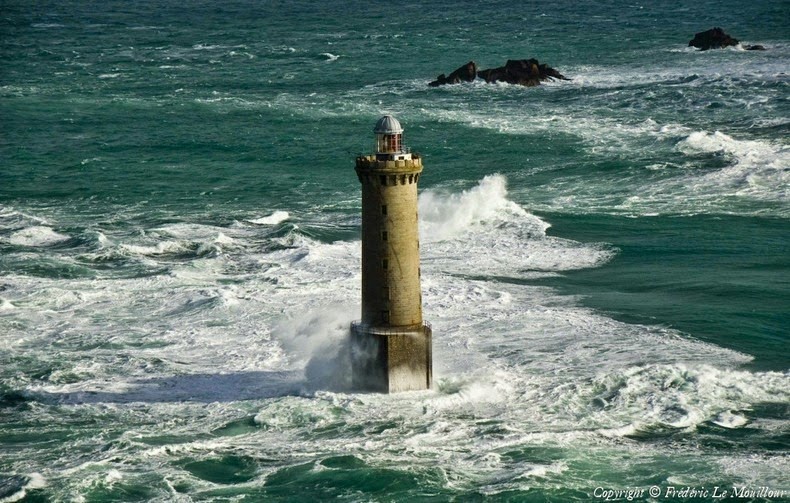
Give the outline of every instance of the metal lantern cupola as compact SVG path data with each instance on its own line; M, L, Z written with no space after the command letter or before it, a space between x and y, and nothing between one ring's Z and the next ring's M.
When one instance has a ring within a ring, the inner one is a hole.
M412 157L406 153L402 143L403 129L398 120L391 115L385 115L379 119L374 128L374 132L376 136L376 150L377 158L383 160L402 160Z

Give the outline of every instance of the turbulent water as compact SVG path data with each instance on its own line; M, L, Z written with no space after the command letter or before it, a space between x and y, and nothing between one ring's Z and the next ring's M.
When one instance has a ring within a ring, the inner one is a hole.
M635 495L637 500L677 500L675 490L710 501L715 490L754 490L745 502L790 499L790 224L790 12L786 1L604 2L324 2L81 2L5 0L0 9L0 501L591 501ZM425 159L419 201L424 312L434 331L434 388L390 396L350 391L346 339L360 306L360 194L353 157L373 149L372 126L381 114L393 113L405 127L405 141ZM430 89L428 81L473 59L484 69L532 56L572 78L531 88L474 83ZM715 26L766 52L733 48L702 52L686 47L693 34Z

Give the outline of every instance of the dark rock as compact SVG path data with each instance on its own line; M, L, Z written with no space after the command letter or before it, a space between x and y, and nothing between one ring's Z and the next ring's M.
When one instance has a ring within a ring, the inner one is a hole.
M477 74L477 67L474 61L471 61L466 64L453 71L448 77L443 74L439 75L435 81L429 83L429 86L435 87L448 84L457 84L463 82L463 81L470 82L474 80Z
M541 64L537 59L526 59L522 60L508 60L504 66L496 68L477 71L477 65L472 61L454 71L448 77L444 74L439 75L435 81L429 83L429 86L436 87L442 85L460 83L464 81L471 82L477 77L484 79L487 83L493 83L501 81L524 86L537 86L541 81L552 79L570 80L546 64Z
M767 50L764 46L760 45L748 45L744 47L745 50L752 51L763 51Z
M696 47L702 50L714 49L738 45L739 41L727 34L720 27L715 27L711 29L703 32L696 33L693 39L687 45Z
M501 81L513 84L527 86L534 86L539 85L541 81L552 79L570 80L565 77L556 70L544 64L533 58L534 59L516 60L508 60L505 66L491 69L481 70L478 74L479 77L484 79L487 83L493 83Z

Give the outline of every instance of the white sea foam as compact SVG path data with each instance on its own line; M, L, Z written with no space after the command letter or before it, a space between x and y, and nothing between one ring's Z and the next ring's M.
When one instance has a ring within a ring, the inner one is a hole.
M595 266L611 258L613 251L602 246L588 245L583 246L570 241L546 236L547 224L507 198L506 179L500 175L488 175L477 186L460 194L444 193L434 190L424 191L419 198L421 240L426 243L423 249L424 262L428 264L440 263L444 271L467 274L518 275L523 276L529 271L552 272ZM474 255L474 262L468 259Z
M281 223L286 220L290 218L290 214L286 211L278 210L267 216L248 220L250 222L255 224L268 225L275 225Z
M141 236L136 236L133 242L122 242L117 244L117 248L122 254L146 257L185 256L202 256L234 249L241 247L244 244L233 236L245 237L244 229L239 228L229 229L204 225L179 223L148 230ZM100 234L98 238L99 242L104 247L115 246L115 242L109 241Z
M474 225L493 220L501 214L508 213L527 218L526 212L517 205L507 199L506 179L500 175L491 175L485 177L476 187L458 194L441 194L435 191L423 191L419 199L419 205L421 240L426 241L439 241L458 236L458 234L467 231ZM544 225L542 231L549 227ZM534 221L540 221L534 217Z
M46 479L38 472L33 472L28 474L29 481L27 487L31 489L38 489L46 487L47 483Z
M228 453L273 459L277 468L339 455L355 456L371 467L398 464L443 471L448 487L484 486L492 494L544 483L593 458L603 465L664 454L661 446L623 440L652 432L691 431L708 422L731 428L769 428L744 413L760 401L789 401L790 373L737 371L749 356L687 338L671 329L622 323L577 305L576 299L520 281L530 270L552 275L570 268L595 267L614 253L608 247L547 238L547 224L509 199L505 177L494 175L463 192L435 189L422 193L420 207L424 235L422 273L425 317L434 326L434 390L390 396L348 393L344 343L349 321L359 316L359 241L318 242L295 231L272 239L268 227L243 224L221 227L181 223L155 227L134 235L114 237L106 246L144 255L154 268L167 263L170 273L134 278L95 280L9 276L2 296L17 307L2 316L14 348L53 368L41 379L21 372L14 385L38 401L76 407L83 421L92 416L89 439L102 434L94 428L110 419L130 429L120 441L92 450L92 461L112 464L106 469L72 464L62 494L78 494L74 480L107 485L118 478L110 471L123 464L146 467L174 481L186 476L195 487L212 486L184 473L180 459L207 460ZM188 257L173 266L164 252L171 246L177 251L219 245L224 253ZM562 461L535 459L530 450L562 454ZM42 425L57 422L44 407L35 407ZM255 483L265 480L275 468L266 466ZM21 463L30 452L22 450L11 463ZM44 476L64 481L62 470ZM754 469L756 474L769 470L767 462ZM591 483L580 475L579 486ZM227 428L234 433L212 433Z
M750 140L738 140L719 131L712 133L700 131L692 133L678 144L678 149L685 154L691 155L702 153L720 154L731 158L731 165L716 172L699 177L694 186L696 191L719 187L723 190L731 190L737 194L785 202L790 198L790 146L773 144L764 141Z
M597 392L603 412L596 414L599 421L608 415L611 421L627 420L627 424L620 426L614 424L601 433L607 435L632 435L637 431L660 427L683 429L692 429L704 422L709 421L731 429L747 424L746 418L731 411L748 409L752 403L775 400L786 401L790 396L787 392L780 389L788 383L788 374L768 372L757 375L747 372L721 369L705 365L691 367L681 363L662 365L650 365L628 368L621 372L610 372L595 379L588 390Z
M695 213L715 212L730 213L738 210L733 201L780 203L770 212L782 216L787 215L790 208L785 203L790 197L790 146L759 140L739 140L722 132L692 131L684 134L682 139L676 143L676 150L688 158L676 175L646 184L638 190L639 195L629 196L614 208L641 214L653 212ZM717 169L700 169L707 157L717 158L726 165ZM677 165L656 167L660 169L678 169Z
M24 500L27 496L27 490L36 489L41 489L47 486L47 482L40 472L34 472L27 474L24 478L25 482L19 489L12 493L3 495L5 496L0 499L0 503L10 503Z
M521 478L537 477L538 478L545 478L550 475L556 475L561 474L567 471L569 466L564 462L560 462L548 465L537 465L531 466L521 474Z
M181 241L167 241L157 243L151 246L146 246L127 244L121 244L120 248L136 255L146 255L150 256L170 254L175 254L189 251L189 243Z
M19 211L11 207L0 204L0 229L4 230L9 229L15 229L32 226L46 226L51 225L47 219Z
M783 453L776 453L776 455L762 454L755 453L743 456L725 456L716 460L716 464L720 466L726 476L738 481L737 486L741 487L745 486L753 488L766 487L773 489L783 489L787 492L787 475L790 471L790 458Z
M711 421L720 426L731 429L741 427L747 424L748 422L747 418L740 414L733 413L733 412L728 410L723 412L719 414Z
M19 246L36 247L42 247L49 246L60 243L69 239L70 237L56 232L51 228L44 226L32 226L15 232L10 235L8 239L9 243Z
M348 305L327 306L320 311L302 312L297 318L280 320L272 329L273 336L279 341L290 358L304 366L306 377L310 386L318 386L324 389L337 390L347 390L350 385L350 377L347 371L350 365L348 358L348 332L351 321L357 317L356 306Z

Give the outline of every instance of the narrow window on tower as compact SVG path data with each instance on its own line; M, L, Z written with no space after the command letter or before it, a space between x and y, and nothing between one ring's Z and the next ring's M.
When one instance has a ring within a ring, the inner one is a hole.
M382 241L388 241L388 232L386 231L382 231L381 234Z
M382 262L382 269L387 270L388 268L388 259L383 259Z
M386 186L387 184L387 179L386 175L380 175L380 184Z
M382 295L384 300L390 300L390 288L388 287L383 287L382 290Z
M381 314L382 321L385 323L389 323L390 319L390 311L386 310L388 311L382 311Z
M387 211L388 211L387 205L381 205L381 214L385 216L387 215Z

